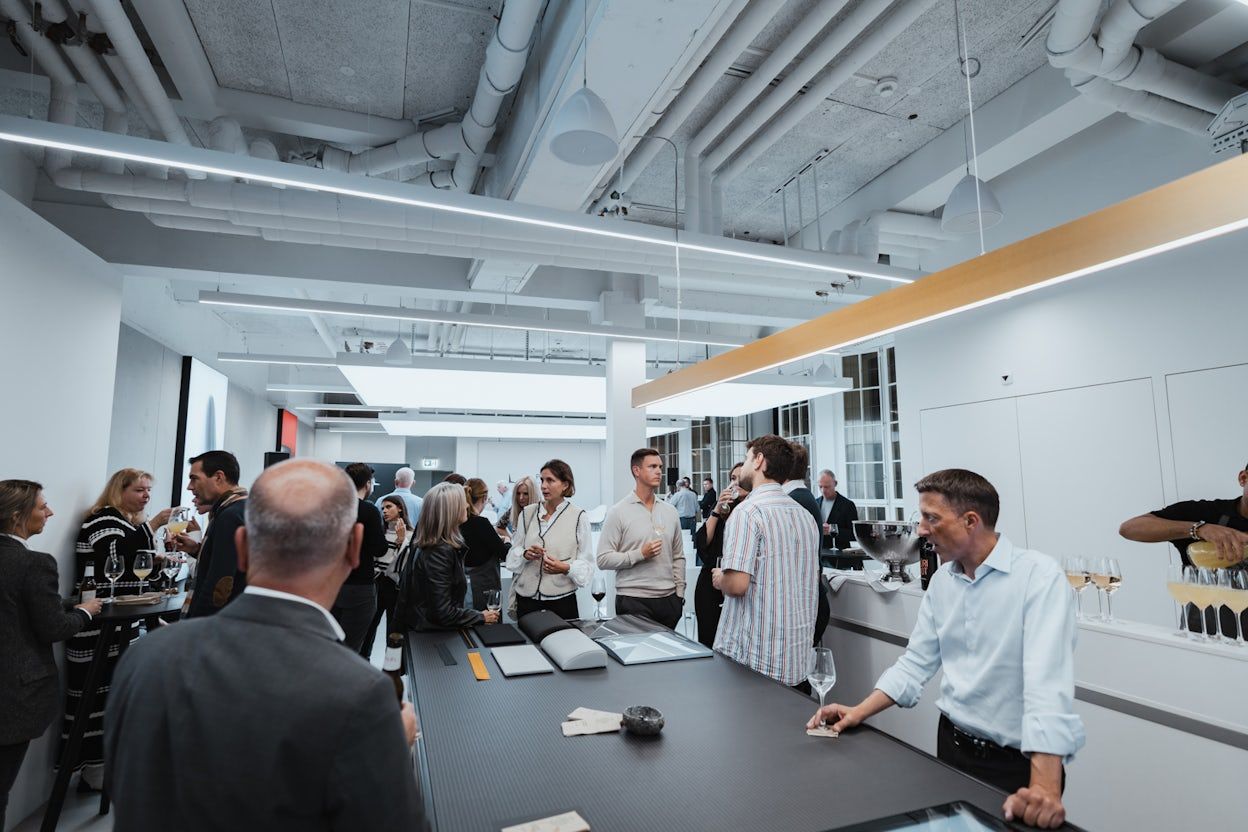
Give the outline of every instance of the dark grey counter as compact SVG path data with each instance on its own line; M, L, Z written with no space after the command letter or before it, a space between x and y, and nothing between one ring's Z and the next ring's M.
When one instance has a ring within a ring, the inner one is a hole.
M625 667L613 661L604 669L507 679L484 648L481 652L492 678L476 682L466 659L467 648L458 633L410 634L408 670L422 731L418 758L436 832L482 832L571 810L580 811L595 832L774 830L778 832L813 832L955 800L965 800L998 817L1005 795L874 729L863 728L834 740L807 737L803 725L815 709L810 699L721 657ZM650 704L663 712L668 722L660 737L648 739L621 734L563 737L559 725L578 706L618 712L631 704Z

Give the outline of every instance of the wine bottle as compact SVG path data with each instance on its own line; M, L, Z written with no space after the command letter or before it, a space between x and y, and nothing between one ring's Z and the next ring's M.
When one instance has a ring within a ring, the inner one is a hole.
M398 633L392 633L388 635L383 667L383 672L390 677L395 687L398 700L401 706L403 701L404 689L402 670L402 635Z
M931 545L925 541L921 544L920 565L920 572L921 586L922 590L926 591L932 578L939 567L939 561L935 552Z
M1204 540L1199 540L1188 545L1187 552L1188 558L1195 566L1213 569L1229 567L1248 559L1248 546L1244 547L1240 558L1233 560L1226 560L1222 559L1215 544Z
M98 588L94 576L94 564L89 562L86 566L85 574L80 586L79 595L81 604L93 600L97 597Z

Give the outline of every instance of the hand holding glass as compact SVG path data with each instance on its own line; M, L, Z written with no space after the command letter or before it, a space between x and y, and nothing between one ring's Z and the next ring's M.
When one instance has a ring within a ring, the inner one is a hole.
M836 671L831 649L819 647L814 649L814 664L808 676L808 680L813 690L818 694L821 715L820 728L826 728L826 720L822 716L822 710L825 704L826 693L836 684Z
M483 592L486 609L492 612L499 613L501 608L501 594L500 590L490 589Z

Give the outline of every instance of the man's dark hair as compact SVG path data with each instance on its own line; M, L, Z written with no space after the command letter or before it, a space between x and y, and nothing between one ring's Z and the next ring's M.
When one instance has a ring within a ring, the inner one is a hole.
M451 483L463 486L467 485L467 479L463 476L453 471L444 478L443 482Z
M655 456L662 457L658 450L651 448L641 448L634 451L630 458L630 472L635 467L641 466L646 458L650 456Z
M712 477L708 476L706 478L705 476L703 482L712 484L712 486L714 485L714 481Z
M933 493L941 495L956 512L962 513L973 511L979 515L987 528L994 529L999 516L999 495L993 485L981 475L965 469L943 469L927 475L914 485L918 493Z
M790 442L774 434L768 434L749 440L746 444L747 450L751 450L766 461L766 475L769 479L779 482L785 482L794 465L794 452Z
M357 489L361 489L371 486L375 471L369 464L359 462L349 464L345 467L345 471Z
M809 468L809 452L805 445L797 442L790 442L794 455L794 461L786 481L805 481Z
M238 461L232 453L221 450L211 450L190 459L189 464L199 463L206 476L212 477L220 471L230 485L237 485L240 478L240 469Z

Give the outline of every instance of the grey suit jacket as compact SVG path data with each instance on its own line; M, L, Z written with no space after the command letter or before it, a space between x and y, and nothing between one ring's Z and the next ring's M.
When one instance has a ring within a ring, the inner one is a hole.
M50 554L29 550L10 537L0 535L0 745L14 744L40 737L60 712L60 685L52 648L54 642L65 640L82 630L90 618L84 611L66 611L60 594L57 564Z
M418 830L426 828L411 753L405 741L393 685L387 677L337 640L330 624L318 609L293 601L244 593L214 616L183 621L157 630L128 648L114 675L105 718L106 783L116 807L115 828L120 832L135 830L292 830Z

